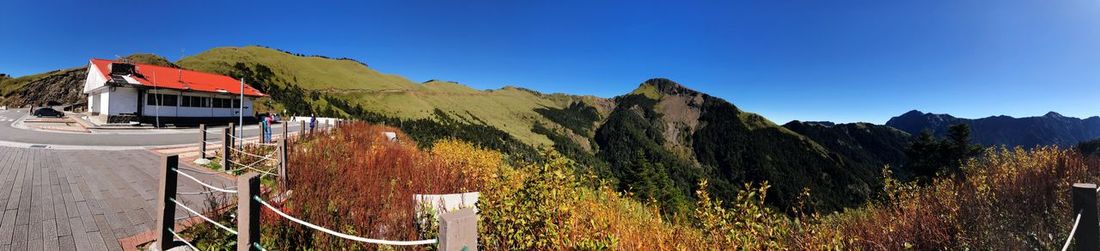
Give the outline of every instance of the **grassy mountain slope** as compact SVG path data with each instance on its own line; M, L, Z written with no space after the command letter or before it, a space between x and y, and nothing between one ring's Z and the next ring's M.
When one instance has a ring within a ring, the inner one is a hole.
M413 119L434 118L438 109L466 123L488 125L502 130L529 144L536 145L548 145L552 143L549 138L531 131L536 123L552 123L534 110L539 109L562 109L575 102L602 103L600 98L557 94L548 95L518 88L504 88L496 90L480 91L452 82L434 80L423 83L417 83L396 75L381 73L360 62L348 59L335 59L318 56L304 56L257 46L216 48L182 59L177 63L185 68L247 78L258 72L269 72L264 78L255 80L254 85L270 85L285 88L293 86L312 96L329 96L345 100L352 106L361 106L365 111L380 112L400 118ZM316 98L308 101L316 111L327 102ZM272 102L270 108L278 111L284 109L285 102ZM339 114L346 114L346 111L335 111Z

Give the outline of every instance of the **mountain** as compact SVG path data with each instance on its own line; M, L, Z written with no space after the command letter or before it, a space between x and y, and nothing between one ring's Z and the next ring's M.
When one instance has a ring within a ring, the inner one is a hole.
M16 78L0 77L0 104L16 107L31 105L46 105L79 104L87 103L82 91L85 79L87 75L87 65L79 67L58 70ZM163 58L152 54L134 54L119 59L138 63L165 66L176 66Z
M941 137L945 135L949 126L962 123L970 125L975 143L991 146L998 145L1032 147L1039 145L1056 145L1068 147L1083 141L1100 138L1100 117L1092 117L1084 119L1063 116L1054 112L1049 112L1043 116L1035 117L1014 118L1007 116L996 116L978 119L957 118L947 114L924 113L914 110L892 118L885 124L912 134L917 134L926 129L931 131L935 135Z
M609 163L614 176L620 181L619 188L666 203L665 207L673 211L683 206L675 203L687 200L699 179L707 179L713 192L721 199L729 201L744 182L768 182L772 185L767 200L783 209L793 205L804 188L812 193L811 201L823 210L829 211L861 203L881 188L880 173L883 163L895 161L880 159L869 153L838 153L810 138L784 127L779 126L759 115L743 111L725 100L692 90L666 79L651 79L642 84L632 93L614 98L616 105L604 124L596 131L595 140L599 147L598 156ZM859 140L857 136L845 135L850 144L865 144L871 148L876 140ZM900 138L888 142L900 144L905 134L886 133ZM863 148L857 146L845 149L854 152ZM860 156L858 160L845 155Z
M640 200L653 201L669 215L690 213L694 205L695 191L700 180L708 179L710 192L725 201L732 201L744 183L770 182L767 203L786 209L801 202L800 196L807 190L811 196L804 201L825 212L862 204L881 190L880 171L886 165L900 167L905 160L901 150L907 143L908 134L887 127L867 124L836 124L824 122L794 122L780 126L757 114L744 111L726 100L693 90L667 79L649 79L632 92L613 98L560 94L546 94L518 87L508 87L492 90L477 90L455 82L436 80L416 82L397 75L381 73L358 60L304 55L258 46L216 48L172 62L152 55L130 56L131 60L222 74L241 79L270 95L255 102L257 111L354 118L370 122L397 126L424 147L441 138L456 138L509 154L513 159L538 161L537 147L550 147L581 164L578 171L589 177L599 177ZM83 78L83 67L0 81L0 90L6 90L3 102L15 104L38 100L49 100L61 103L83 103L79 93ZM70 91L42 91L51 88Z
M903 178L912 175L903 167L907 160L905 151L911 142L912 135L892 127L867 123L836 124L829 122L805 122L793 121L783 125L783 127L807 137L817 142L829 150L842 156L854 166L862 166L866 168L881 168L887 165L891 166L895 175Z

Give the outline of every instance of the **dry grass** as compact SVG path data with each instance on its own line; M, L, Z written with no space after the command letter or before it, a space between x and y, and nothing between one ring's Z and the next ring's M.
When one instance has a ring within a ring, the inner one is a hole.
M421 238L415 220L413 194L436 194L475 191L479 188L472 176L463 172L462 164L444 161L420 150L412 142L390 142L382 134L386 131L397 131L393 128L356 123L343 126L333 132L322 132L292 143L288 169L292 194L286 202L279 205L286 213L318 225L364 237L393 240L416 240ZM376 246L343 240L293 223L264 210L265 248L281 250L312 249L372 249Z
M1030 249L1056 249L1064 242L1072 224L1069 190L1074 182L1097 182L1100 175L1100 165L1094 160L1086 160L1073 151L1049 146L1029 151L1018 149L991 149L967 165L965 177L940 179L927 187L920 187L888 181L888 197L884 202L821 219L818 223L807 225L807 230L791 242L796 248L815 249L825 247L841 247L876 250L917 249L982 249L1005 250Z

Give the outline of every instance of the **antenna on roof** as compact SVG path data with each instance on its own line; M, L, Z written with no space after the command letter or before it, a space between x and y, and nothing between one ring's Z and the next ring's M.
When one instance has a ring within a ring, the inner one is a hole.
M182 69L177 66L178 74L178 78L179 82L183 83L182 74ZM183 58L185 54L184 51L185 51L182 47L181 50L181 59Z

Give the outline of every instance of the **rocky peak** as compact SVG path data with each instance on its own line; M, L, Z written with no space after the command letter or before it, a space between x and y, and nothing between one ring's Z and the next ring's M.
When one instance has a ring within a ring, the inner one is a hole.
M654 78L646 81L641 84L638 89L650 89L654 90L658 93L664 95L681 95L692 96L700 94L700 93L694 90L687 88L683 86L678 83L668 79L662 78Z

